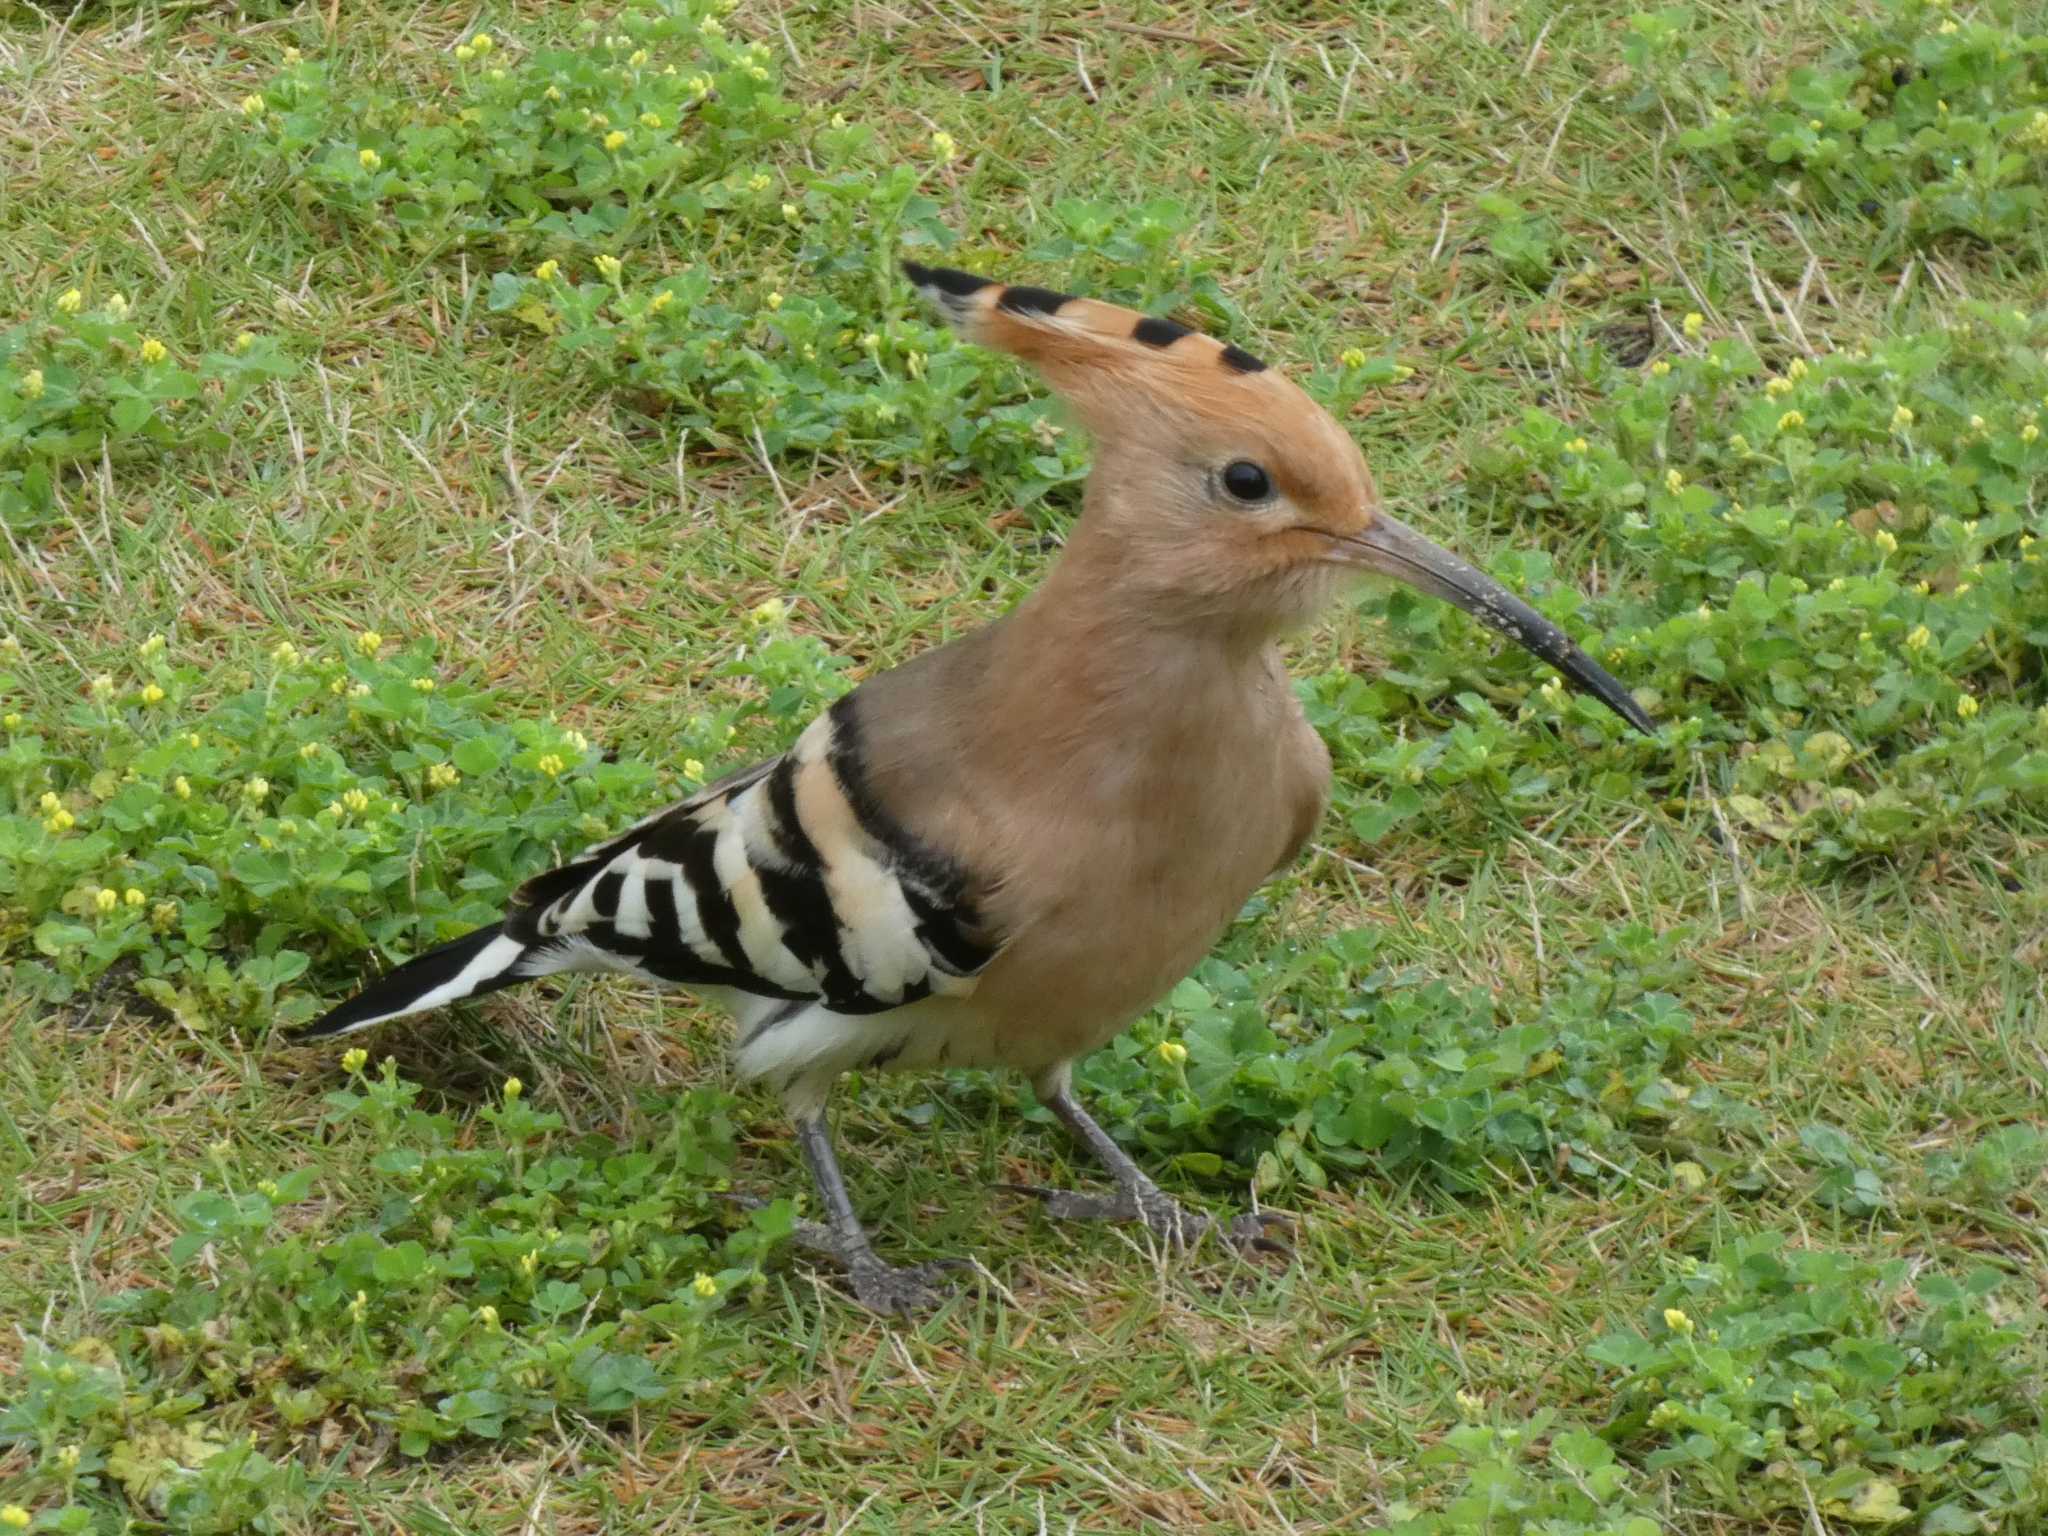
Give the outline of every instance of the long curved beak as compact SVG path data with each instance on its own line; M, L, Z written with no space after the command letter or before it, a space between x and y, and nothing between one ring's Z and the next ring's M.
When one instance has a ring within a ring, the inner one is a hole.
M1656 724L1617 680L1582 651L1557 626L1471 564L1384 513L1375 513L1373 524L1361 534L1338 539L1348 562L1370 569L1452 603L1555 667L1575 688L1596 698L1645 735L1655 735Z

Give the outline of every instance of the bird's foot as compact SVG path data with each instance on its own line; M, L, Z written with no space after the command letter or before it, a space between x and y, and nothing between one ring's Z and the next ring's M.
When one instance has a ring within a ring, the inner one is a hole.
M1223 1242L1240 1251L1291 1252L1289 1246L1271 1234L1291 1230L1292 1222L1274 1212L1246 1212L1219 1226L1208 1214L1189 1210L1159 1190L1121 1190L1110 1196L1033 1185L1001 1184L997 1188L1037 1198L1049 1217L1056 1220L1142 1223L1166 1246L1181 1249L1191 1248L1212 1229Z
M824 1223L799 1220L792 1233L792 1241L805 1250L832 1260L845 1270L856 1300L870 1311L886 1316L907 1316L934 1309L958 1293L958 1287L941 1279L950 1271L972 1268L972 1261L959 1258L940 1259L909 1266L892 1266L883 1261L865 1240L851 1241Z

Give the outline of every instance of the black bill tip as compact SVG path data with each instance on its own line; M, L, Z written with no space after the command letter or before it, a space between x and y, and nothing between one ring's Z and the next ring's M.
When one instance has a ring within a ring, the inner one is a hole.
M1488 575L1403 524L1381 514L1357 540L1365 565L1454 604L1549 664L1575 689L1597 699L1641 733L1655 737L1657 724L1618 680L1578 647L1562 629Z

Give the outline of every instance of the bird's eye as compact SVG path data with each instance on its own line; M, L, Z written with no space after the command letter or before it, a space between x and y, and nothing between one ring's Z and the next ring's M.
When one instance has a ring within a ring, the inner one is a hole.
M1224 488L1230 496L1242 502L1253 503L1265 500L1272 492L1271 481L1266 471L1257 464L1244 460L1238 460L1227 465L1222 472L1221 479Z

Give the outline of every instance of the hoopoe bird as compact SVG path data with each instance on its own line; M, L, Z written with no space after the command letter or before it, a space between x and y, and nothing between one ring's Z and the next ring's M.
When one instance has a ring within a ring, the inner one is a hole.
M827 1124L829 1090L848 1069L1011 1067L1114 1177L1113 1195L1030 1188L1054 1217L1142 1222L1165 1243L1184 1246L1213 1225L1157 1186L1076 1101L1071 1069L1160 999L1218 940L1253 890L1296 857L1324 813L1332 765L1283 672L1277 645L1357 577L1378 572L1450 601L1538 656L1644 733L1655 727L1628 692L1551 623L1488 576L1387 514L1359 447L1303 390L1234 345L1111 304L906 261L909 281L965 338L1028 360L1092 435L1096 453L1079 521L1041 586L1000 620L871 678L819 714L784 755L733 774L518 889L501 922L411 960L302 1031L333 1037L556 972L615 972L721 999L736 1017L736 1074L774 1087L791 1117L827 1220L802 1226L799 1240L838 1259L859 1301L880 1312L911 1312L943 1296L939 1263L893 1267L876 1252L850 1201ZM1232 1221L1218 1234L1242 1246L1270 1246L1266 1216Z

